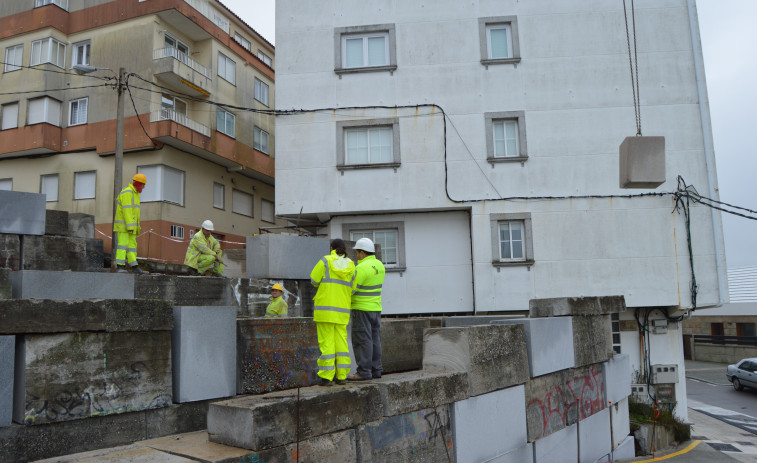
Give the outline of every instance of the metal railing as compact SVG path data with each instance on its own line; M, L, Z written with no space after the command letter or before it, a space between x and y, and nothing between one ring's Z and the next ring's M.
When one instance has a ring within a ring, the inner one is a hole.
M697 344L709 344L728 345L751 346L757 346L757 337L753 336L730 336L708 335L692 335L693 341Z
M209 69L190 58L184 53L179 51L175 48L171 47L165 47L167 48L155 49L153 53L153 60L156 60L168 57L174 58L209 79L211 78L211 73Z
M163 108L161 109L151 111L150 116L150 122L154 122L170 120L208 137L210 136L210 129L207 127L189 118L185 115L170 109Z

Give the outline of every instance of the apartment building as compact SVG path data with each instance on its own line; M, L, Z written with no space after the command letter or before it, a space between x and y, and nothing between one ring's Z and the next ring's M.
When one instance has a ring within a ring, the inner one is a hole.
M367 235L381 244L388 274L382 291L385 314L527 312L531 298L623 295L630 309L613 322L614 350L630 354L633 367L642 373L653 364L683 364L680 316L695 305L692 286L697 286L696 308L717 306L727 300L722 226L718 212L697 204L690 207L690 228L674 199L679 174L703 195L718 199L707 94L694 0L643 0L634 2L636 53L643 134L664 137L664 182L656 188L623 188L620 184L619 145L636 131L625 17L632 18L621 2L566 0L531 2L478 0L466 2L325 1L316 5L292 0L278 0L277 7L277 107L311 110L277 118L276 211L331 236L354 240ZM674 393L685 404L685 381L681 372ZM642 342L635 316L648 321ZM686 231L691 235L692 263ZM660 330L648 329L658 319Z
M182 262L188 241L204 219L211 219L227 248L239 247L244 237L284 222L276 220L274 201L274 119L265 111L274 109L275 47L217 0L10 0L0 3L0 48L5 52L0 84L0 189L45 193L49 208L94 214L98 235L110 249L118 109L117 79L122 68L125 73L124 102L123 167L122 185L126 185L137 171L147 174L148 183L142 195L142 234L138 240L139 256L170 262Z

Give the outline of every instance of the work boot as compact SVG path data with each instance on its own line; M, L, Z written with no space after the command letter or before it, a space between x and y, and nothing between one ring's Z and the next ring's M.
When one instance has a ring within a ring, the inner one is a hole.
M345 378L349 381L365 381L370 380L373 378L371 377L366 377L362 376L357 373L355 373L350 375Z
M143 274L147 274L149 272L144 271L138 266L133 266L131 269L131 273L139 275Z
M116 272L119 273L129 273L124 265L118 265L117 268Z
M334 382L323 378L319 378L319 381L315 385L328 387L334 385Z

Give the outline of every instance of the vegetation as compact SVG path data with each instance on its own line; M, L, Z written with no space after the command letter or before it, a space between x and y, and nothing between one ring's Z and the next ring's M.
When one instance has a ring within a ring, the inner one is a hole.
M673 430L676 442L682 442L690 439L691 433L690 425L681 422L673 413L676 403L670 408L665 407L659 409L659 415L656 420L657 426L664 426ZM651 423L655 422L655 411L653 406L643 403L635 402L629 398L629 411L630 421L638 423Z

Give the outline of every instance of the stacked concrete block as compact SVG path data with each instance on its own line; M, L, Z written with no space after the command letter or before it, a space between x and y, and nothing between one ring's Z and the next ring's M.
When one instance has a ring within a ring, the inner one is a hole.
M133 299L135 284L134 280L135 276L131 274L114 274L95 272L79 272L39 270L24 270L13 273L13 297L19 299Z
M616 354L603 364L607 387L607 400L616 403L628 397L631 393L631 377L632 373L630 359L627 354Z
M246 268L248 278L271 278L309 280L311 271L318 260L329 253L329 239L320 237L306 237L284 234L265 234L247 237L247 259Z
M412 372L395 374L372 381L379 389L384 416L388 417L425 409L431 409L439 406L464 400L468 398L468 384L466 372L448 372L416 371Z
M14 365L15 343L15 336L0 336L0 427L11 425L12 418L13 402Z
M84 271L99 271L103 269L104 256L102 240L77 238L66 236L58 236L47 235L43 236L25 236L22 243L23 270L61 270Z
M624 312L626 308L624 296L602 296L600 297L583 297L561 298L534 299L529 301L529 318L571 316L606 315L616 313Z
M172 333L173 393L174 401L179 403L235 396L236 389L236 308L231 306L178 306L173 308L174 326Z
M469 398L455 403L452 408L452 426L454 437L454 447L456 462L470 462L493 461L499 456L520 448L527 444L525 393L523 385L509 388Z
M610 421L610 414L608 409L605 409L582 420L578 424L578 437L580 441L579 456L579 463L594 463L598 461L608 461L611 450Z
M633 436L627 435L623 440L621 444L613 450L613 460L611 461L616 461L626 459L631 459L635 457L635 444Z
M43 235L45 231L46 204L45 199L45 195L41 194L16 192L2 190L0 193L0 234L31 235Z
M609 407L612 422L611 431L612 448L614 449L621 445L626 437L630 434L630 416L627 397L617 402L613 402Z
M573 344L573 329L571 317L560 317L558 318L539 318L504 320L493 320L492 324L513 324L522 325L525 331L527 351L531 378L574 367L575 363Z
M490 460L493 463L535 463L533 456L533 444L529 443L522 446L497 457L496 459Z
M0 268L0 299L10 299L12 296L12 278L13 274L11 268Z
M454 316L441 318L441 326L446 328L453 327L460 327L480 325L487 325L499 320L503 320L518 319L523 317L516 315L490 315L486 316L482 315L477 315L475 316Z
M578 463L578 426L574 424L553 433L543 437L533 442L535 461L539 463Z
M69 236L68 213L67 211L51 210L46 210L45 227L45 235L65 236Z
M135 298L140 299L158 299L168 301L177 306L228 306L233 304L229 282L228 278L216 277L157 275L150 274L136 276L135 283Z
M95 239L95 220L94 215L79 213L68 213L68 236L86 239Z
M476 396L526 382L529 377L528 359L523 325L479 325L467 327L428 329L424 333L423 370L444 370L463 371L468 373L469 395Z
M430 327L429 319L399 319L381 318L382 365L384 373L390 373L415 370L420 370L423 365L423 332Z
M608 360L613 354L611 336L611 323L609 314L599 316L576 316L572 317L573 332L573 341L575 364L577 367L590 365Z
M10 269L13 271L19 270L21 266L21 243L19 235L0 234L0 268Z
M38 463L101 463L106 461L117 462L146 463L192 463L197 461L180 456L162 452L140 444L133 444L126 446L97 450L41 461Z

